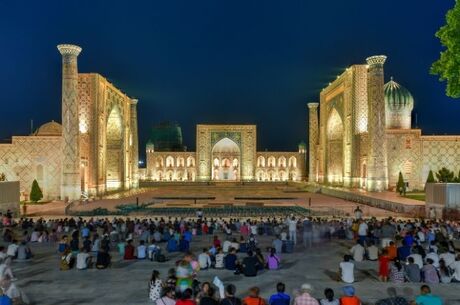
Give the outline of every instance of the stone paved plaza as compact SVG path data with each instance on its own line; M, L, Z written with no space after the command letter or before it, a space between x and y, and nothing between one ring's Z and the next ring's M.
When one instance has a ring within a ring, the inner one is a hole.
M54 247L36 244L31 246L35 256L32 261L25 263L13 263L13 271L18 279L16 283L25 292L33 304L44 304L48 305L61 304L124 304L149 304L147 285L152 269L159 269L162 278L167 278L167 272L182 255L178 253L167 255L168 261L164 263L145 261L123 261L116 252L112 251L113 263L112 268L105 270L92 269L83 271L73 269L68 271L59 271L59 257ZM225 284L234 283L237 287L239 296L245 296L249 287L256 285L260 287L262 297L267 298L274 292L276 283L280 281L285 282L289 293L303 283L310 283L315 287L314 297L322 297L324 288L329 287L333 288L338 296L343 285L335 280L340 260L352 243L348 241L333 241L315 244L311 250L304 250L302 246L297 246L295 253L282 255L282 266L280 271L265 271L255 278L247 278L242 275L234 275L231 271L219 270L199 271L198 281L211 281L216 274ZM380 283L377 278L377 263L373 262L356 263L355 277L357 281L354 285L364 304L373 304L377 300L386 295L386 289L395 285L388 283ZM445 305L460 304L460 297L457 284L440 284L432 286L433 293L441 296L445 301ZM411 299L419 292L419 285L406 283L397 286L397 291ZM199 254L202 247L210 245L210 237L195 237L192 243L192 249L195 254ZM259 239L261 249L265 249L271 242L271 237L262 235Z

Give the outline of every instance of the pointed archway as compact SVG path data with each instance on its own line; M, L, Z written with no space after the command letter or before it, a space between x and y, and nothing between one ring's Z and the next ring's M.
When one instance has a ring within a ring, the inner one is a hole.
M220 140L216 143L212 149L212 172L211 174L212 180L223 181L236 181L240 180L240 164L241 154L239 146L232 140L227 137Z

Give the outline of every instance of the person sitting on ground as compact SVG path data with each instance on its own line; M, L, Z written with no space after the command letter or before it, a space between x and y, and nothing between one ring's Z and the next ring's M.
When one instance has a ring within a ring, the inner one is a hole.
M275 236L277 237L272 241L272 247L275 248L277 254L278 253L282 253L282 249L283 243L281 239L280 240L279 236Z
M180 294L180 298L176 301L176 305L196 305L195 299L194 301L192 297L193 296L193 292L191 288L187 288Z
M421 294L420 295L416 297L415 302L416 305L442 305L443 303L440 297L431 294L431 290L429 286L427 285L422 285L420 289L421 290Z
M341 280L346 283L350 284L354 282L354 265L351 261L351 256L349 255L344 255L343 261L339 264L340 270Z
M193 279L193 269L189 261L188 261L184 259L179 262L179 263L176 269L176 273L177 281L176 283L178 291L183 292L187 289L192 287Z
M60 270L63 271L69 270L73 267L74 263L74 259L75 260L69 247L64 252L61 257L60 264Z
M349 285L344 287L343 286L342 290L344 294L345 295L340 298L340 304L343 305L361 305L361 301L360 300L355 294L355 289L353 286Z
M412 282L417 283L421 281L421 272L419 267L415 262L413 257L408 257L407 261L408 263L404 266L405 272L405 277L408 282Z
M198 255L198 260L200 267L201 270L205 270L211 267L211 259L209 253L208 255L208 250L207 248L203 248L203 252Z
M3 292L3 294L7 296L11 301L10 305L11 304L23 304L23 303L21 299L21 293L17 286L13 283L11 278L7 275L6 275L4 279L0 282L0 287Z
M278 282L276 286L277 293L274 294L270 296L269 301L269 305L290 305L290 303L291 297L287 294L285 292L285 284L281 282Z
M3 305L13 305L13 304L10 298L0 289L0 304Z
M0 258L1 260L5 260L8 256L6 252L6 248L4 246L0 246ZM455 262L455 257L454 260Z
M354 261L359 262L363 261L365 252L365 249L362 244L361 240L357 240L356 244L350 249L350 253L352 254L353 258Z
M213 245L217 248L221 247L221 242L216 234L213 238Z
M452 274L451 270L447 266L444 260L442 258L439 262L439 268L438 270L441 284L442 283L450 283L452 280Z
M265 299L264 299L259 296L260 290L258 287L251 287L249 290L249 295L243 299L243 305L267 305Z
M224 253L228 253L230 249L232 242L228 239L226 239L223 244L222 248Z
M75 254L78 253L79 249L79 242L78 231L76 231L72 234L72 238L70 242L70 247L71 251Z
M378 248L372 240L371 242L370 240L369 245L367 248L367 259L371 261L377 261L379 257L378 254Z
M299 291L299 293L295 298L293 304L294 305L319 305L319 302L314 298L311 295L313 288L310 284L306 283L304 283L301 287Z
M152 261L154 260L157 255L161 254L161 249L160 247L156 245L156 241L153 237L150 244L147 249L148 253L148 258Z
M174 305L176 304L175 295L175 290L170 288L171 287L167 287L163 288L163 296L160 298L156 300L156 305Z
M20 261L24 261L29 259L32 258L32 252L30 248L27 245L26 241L22 241L18 247L17 250L17 260Z
M382 251L382 255L379 258L379 277L382 282L387 282L388 280L389 275L390 271L389 265L390 263L390 258L389 260L387 249L383 249Z
M407 245L404 240L401 246L397 248L397 258L401 261L406 261L407 257L411 254L411 246Z
M231 248L235 249L236 252L238 252L240 247L240 244L235 237L234 239L233 237L230 247Z
M225 291L225 298L224 298L220 301L220 305L242 305L242 302L240 298L235 297L236 291L236 287L232 284L230 284L226 286Z
M225 269L232 271L236 271L237 269L238 263L237 258L236 251L234 248L230 248L230 252L225 256L224 261Z
M215 290L213 287L209 286L207 290L201 297L199 301L199 305L217 305L220 303L216 300L215 295Z
M242 272L245 276L250 277L256 276L259 269L258 266L258 261L256 257L254 257L253 253L250 249L247 253L247 256L243 259L242 264Z
M111 258L110 254L104 249L102 247L97 254L96 264L96 268L99 269L104 269L108 268L111 264Z
M400 261L396 259L393 263L390 264L390 279L392 283L398 283L396 284L404 283L405 279L405 276L403 267Z
M279 269L280 262L280 258L281 257L277 256L275 248L270 248L270 251L268 255L267 256L266 263L269 270L275 270Z
M146 248L144 240L140 240L139 245L136 250L137 254L137 259L146 259L147 257L147 246Z
M19 248L18 241L15 239L14 238L12 242L7 248L7 256L11 257L13 259L17 258L17 252L18 246Z
M225 254L223 252L222 248L219 248L215 258L215 266L213 266L217 269L223 269L224 267L224 262Z
M13 276L13 273L11 267L11 258L7 257L6 259L0 259L0 281L4 279L7 276L9 276L13 281L17 279Z
M92 243L88 236L84 238L83 243L83 248L87 250L88 253L91 252Z
M130 238L128 241L127 239L127 243L125 247L124 257L123 255L124 260L131 260L136 259L136 256L134 255L135 251L135 249L133 245L132 246L132 241Z
M382 299L381 299L376 302L375 305L409 305L408 301L403 297L401 296L397 296L397 293L395 288L393 287L389 287L387 290L388 296L390 297Z
M154 302L156 302L161 296L163 283L161 279L160 280L160 275L159 271L153 269L152 274L149 283L149 299Z
M77 254L76 263L76 268L79 270L83 270L91 267L91 259L92 259L88 252L88 249L83 247L82 247L80 252Z
M430 284L435 284L439 283L439 278L438 273L436 269L433 265L433 260L429 258L427 260L427 264L422 267L424 268L421 269L425 283Z
M257 266L258 270L263 270L265 268L266 264L265 259L262 253L260 248L257 248L256 251L255 256L257 260L258 264Z
M320 305L340 305L340 301L336 298L334 297L334 293L333 289L329 288L326 288L324 292L325 298L321 299L320 301Z

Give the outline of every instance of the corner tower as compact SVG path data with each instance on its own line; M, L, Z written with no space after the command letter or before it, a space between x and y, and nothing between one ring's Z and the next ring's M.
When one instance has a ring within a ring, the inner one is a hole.
M383 67L387 56L381 55L370 57L366 59L368 66L367 88L368 96L368 158L367 181L367 187L368 191L382 191L388 189L388 172L387 159L385 115L384 86L384 71Z
M81 51L81 47L75 45L65 44L57 45L59 51L62 56L62 135L63 139L62 148L61 179L61 200L75 200L80 199L81 195L80 162L79 127L78 81L78 71L77 58Z

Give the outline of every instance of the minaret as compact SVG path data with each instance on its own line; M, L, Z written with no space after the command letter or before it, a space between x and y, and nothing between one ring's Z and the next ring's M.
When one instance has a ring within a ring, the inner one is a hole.
M130 106L130 116L131 134L132 140L130 144L132 147L131 152L132 150L132 159L131 157L132 162L131 183L131 187L137 188L138 186L139 177L138 172L139 165L138 142L138 132L137 109L138 99L132 99Z
M309 148L308 146L309 153L309 163L308 182L316 182L317 175L316 160L316 147L318 143L318 134L319 136L318 127L318 109L319 103L308 103L309 113Z
M63 128L62 135L63 139L62 148L61 179L61 200L77 200L81 198L80 159L79 134L79 115L78 92L78 75L77 58L82 49L79 46L67 44L62 44L57 47L62 56L62 124Z
M368 66L368 79L367 83L368 99L368 156L367 191L382 191L388 189L388 175L387 160L385 114L384 89L384 71L383 66L387 57L383 55L369 57L366 59Z

